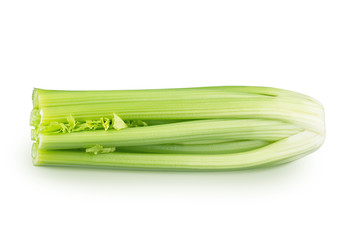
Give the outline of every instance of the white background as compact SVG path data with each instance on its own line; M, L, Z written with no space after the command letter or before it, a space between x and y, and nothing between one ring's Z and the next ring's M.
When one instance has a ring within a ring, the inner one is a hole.
M15 1L0 1L1 156L0 173L0 239L253 239L360 239L359 227L360 205L359 109L360 51L360 1L321 1L317 0L303 1L196 1ZM311 95L321 101L326 108L327 140L320 150L293 163L269 169L236 172L202 173L151 172L39 167L32 167L30 152L31 146L29 120L32 88L69 89L124 89L211 86L216 85L250 85L279 87Z

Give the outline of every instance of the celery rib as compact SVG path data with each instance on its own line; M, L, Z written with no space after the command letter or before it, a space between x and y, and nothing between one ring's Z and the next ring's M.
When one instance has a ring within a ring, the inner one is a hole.
M39 149L70 149L85 148L97 144L107 147L151 145L156 144L176 143L185 141L217 139L238 140L253 140L276 141L280 139L285 138L303 130L296 126L278 121L271 120L255 119L223 120L201 120L176 123L152 126L140 128L129 128L118 131L114 130L104 131L92 131L76 132L69 134L39 134Z
M316 150L323 143L323 137L310 131L303 131L294 135L263 147L250 151L230 154L206 155L168 154L140 153L127 153L117 152L95 155L84 152L70 151L59 151L39 150L34 160L34 165L85 166L131 168L174 169L212 170L226 170L247 168L269 164L275 164L280 161L292 160Z

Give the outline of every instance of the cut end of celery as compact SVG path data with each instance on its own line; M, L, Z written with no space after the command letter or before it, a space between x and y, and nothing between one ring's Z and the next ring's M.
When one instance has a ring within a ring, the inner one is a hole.
M32 162L34 166L38 166L38 143L36 142L34 143L33 143L31 152L32 158Z
M31 113L30 120L30 124L31 126L35 126L35 127L39 125L41 121L41 110L37 109L33 109Z
M34 88L32 95L33 108L34 108L38 109L40 106L39 107L40 101L39 89L38 88Z

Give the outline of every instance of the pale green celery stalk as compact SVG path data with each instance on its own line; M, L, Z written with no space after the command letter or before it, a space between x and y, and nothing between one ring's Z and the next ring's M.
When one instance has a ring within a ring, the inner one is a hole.
M34 165L86 166L89 167L115 167L122 168L167 169L202 170L233 170L275 164L294 160L312 152L319 148L323 142L324 136L306 130L294 135L255 150L240 153L211 155L172 154L136 153L124 153L116 152L104 154L93 155L85 152L69 151L56 151L42 150L34 151Z
M34 108L38 108L80 104L103 103L119 102L140 101L148 101L146 100L160 101L172 99L172 100L201 99L215 99L219 98L236 99L240 97L243 98L252 98L257 97L260 95L254 92L250 93L244 92L238 89L236 91L221 87L200 87L198 88L185 88L163 89L130 90L107 90L85 91L74 91L54 90L34 89L33 96L33 102Z
M222 139L233 140L252 140L275 141L288 137L301 131L302 129L295 125L290 124L275 120L253 119L238 119L234 120L228 119L218 119L216 120L204 120L190 121L137 128L128 128L118 131L114 130L104 131L92 131L74 132L70 134L39 134L39 149L69 149L86 148L96 144L99 144L105 147L132 146L148 145L172 143L177 143L184 141Z
M312 98L302 94L282 89L265 87L241 86L216 86L214 87L180 88L168 89L157 89L135 90L108 90L78 91L56 90L48 90L35 88L33 92L33 100L34 108L82 104L87 104L103 102L139 101L156 100L166 100L170 99L174 100L197 99L235 98L241 98L265 96L272 97L293 97L307 99L312 101L316 101Z
M322 108L319 104L312 102L298 100L297 103L294 99L271 97L260 97L258 98L220 99L175 100L168 99L167 101L139 101L104 103L96 103L88 105L71 105L41 108L41 125L46 125L52 122L65 122L70 113L78 121L94 120L102 117L111 118L114 113L118 114L123 120L140 119L145 121L150 120L164 120L181 119L185 120L198 119L220 119L253 118L276 119L288 122L310 130L317 131L321 134L324 132L322 118Z
M271 143L267 141L255 140L245 140L243 141L237 141L227 142L212 144L195 144L191 145L187 144L173 144L151 145L135 146L125 147L121 147L117 148L117 151L122 152L152 153L172 153L195 154L214 154L237 153L247 151L262 147Z

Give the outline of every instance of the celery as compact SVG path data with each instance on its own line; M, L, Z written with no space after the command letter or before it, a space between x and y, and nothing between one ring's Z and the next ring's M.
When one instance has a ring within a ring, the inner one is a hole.
M321 146L325 138L324 115L322 105L312 98L302 94L274 88L258 87L225 86L215 87L170 89L90 91L69 91L34 89L33 96L33 107L30 123L34 127L31 138L35 141L32 154L34 165L63 165L131 168L207 170L236 169L277 164L297 159L314 151Z

